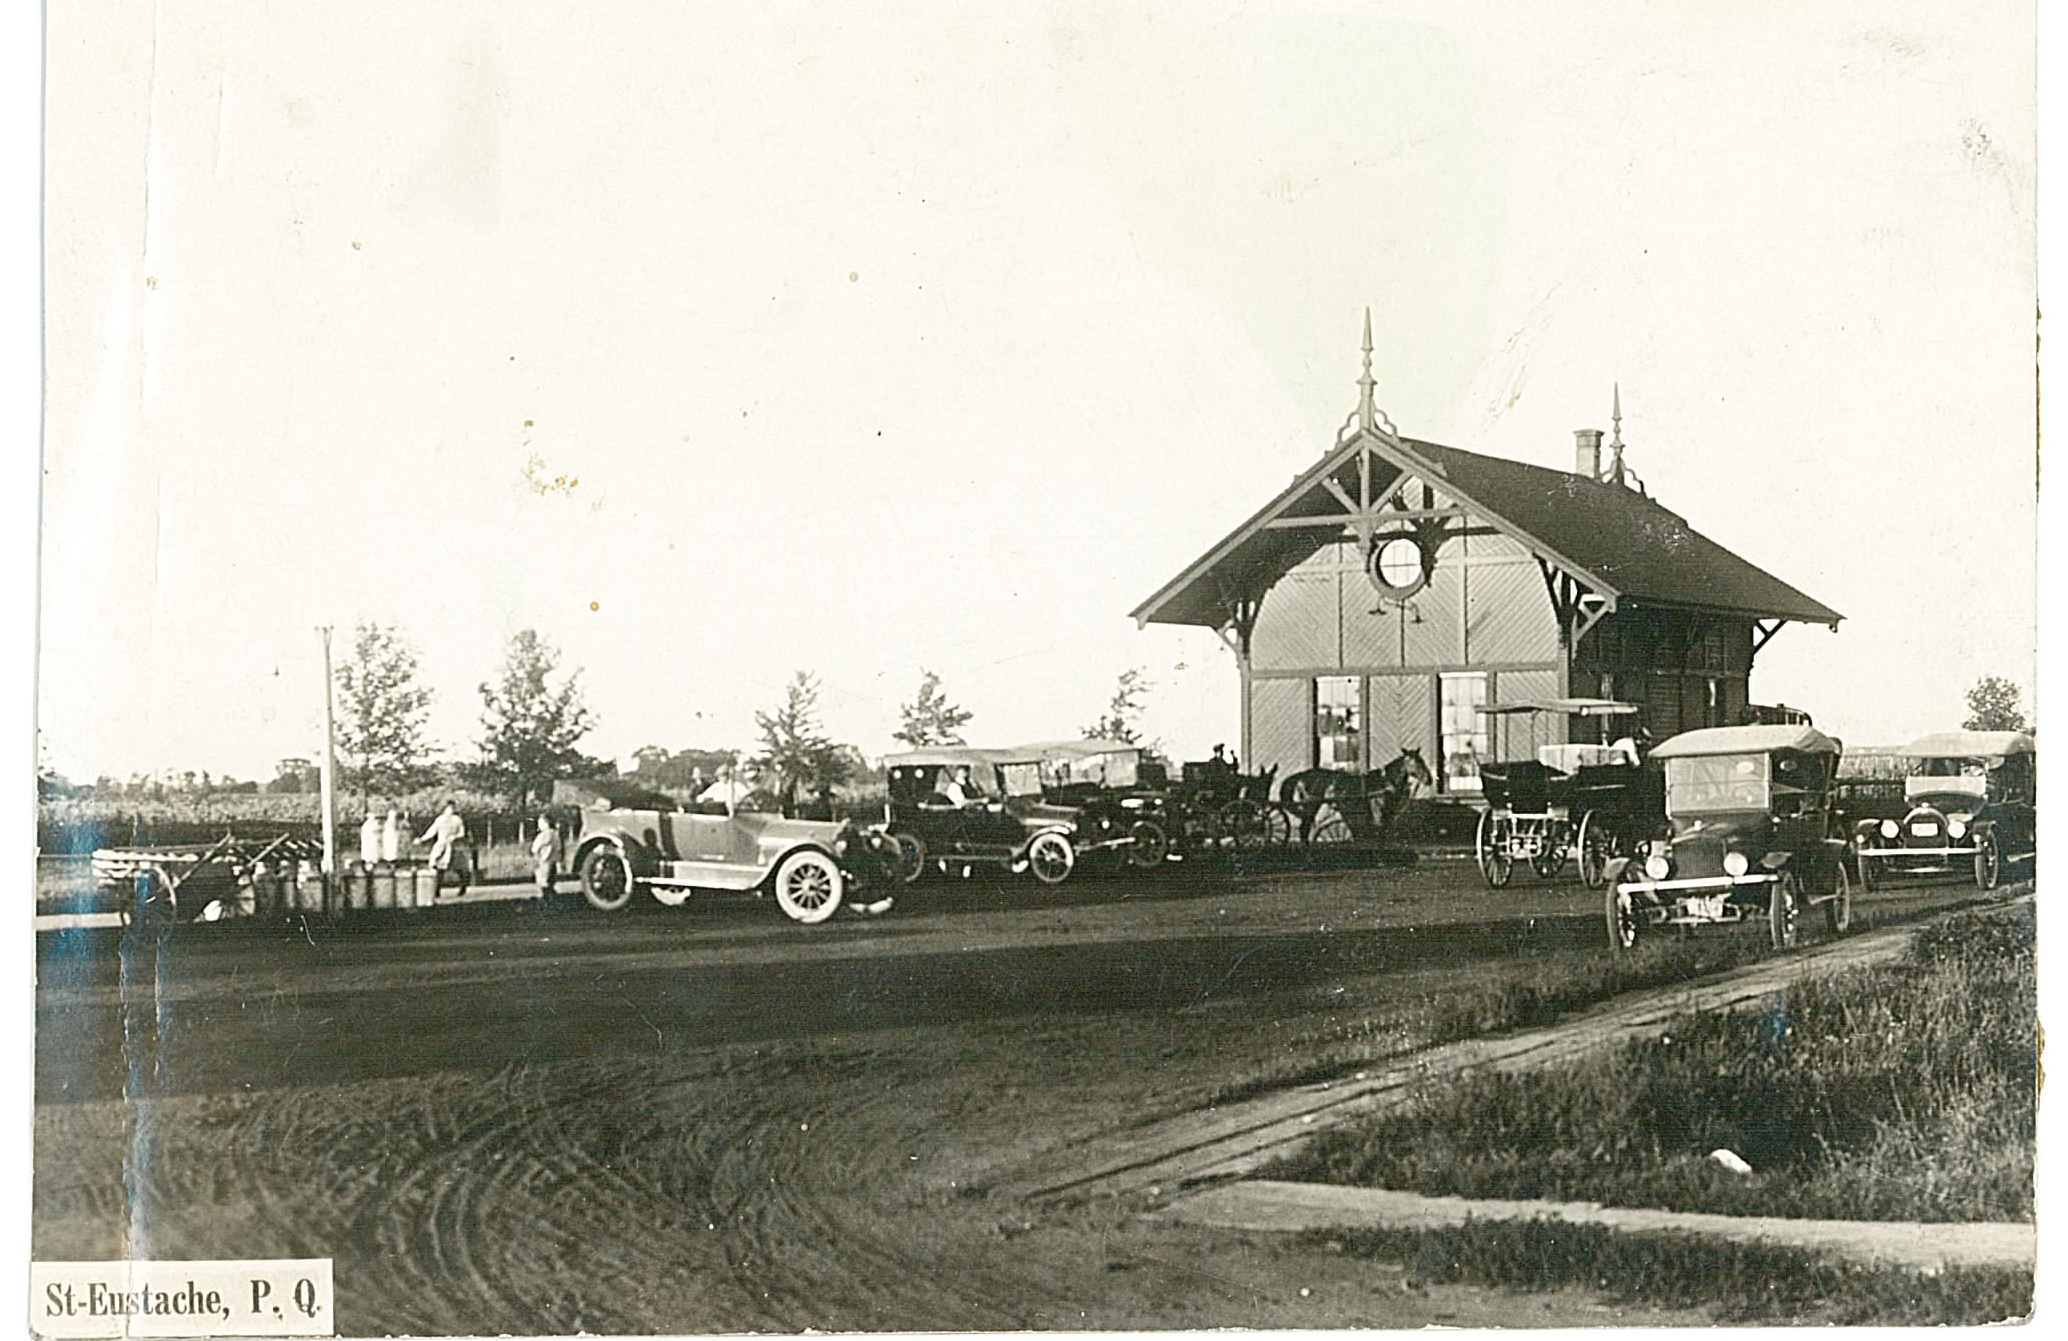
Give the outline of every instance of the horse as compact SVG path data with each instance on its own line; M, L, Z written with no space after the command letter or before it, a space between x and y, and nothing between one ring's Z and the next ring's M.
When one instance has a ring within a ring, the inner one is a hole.
M1433 787L1434 777L1418 747L1403 746L1399 755L1382 768L1362 774L1315 767L1289 776L1280 785L1280 802L1300 817L1300 842L1309 842L1316 817L1324 803L1330 804L1350 818L1354 831L1364 829L1364 820L1372 815L1369 804L1374 797L1380 801L1377 823L1378 837L1390 832L1400 812L1420 788Z

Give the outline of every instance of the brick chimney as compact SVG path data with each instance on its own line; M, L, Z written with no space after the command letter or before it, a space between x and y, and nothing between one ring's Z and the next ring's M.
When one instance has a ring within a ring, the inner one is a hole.
M1574 473L1593 480L1601 479L1601 464L1600 460L1603 432L1596 429L1575 429L1575 460Z

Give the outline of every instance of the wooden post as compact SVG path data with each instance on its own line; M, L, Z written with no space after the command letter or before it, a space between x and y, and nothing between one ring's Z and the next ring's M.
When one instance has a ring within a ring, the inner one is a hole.
M334 800L334 756L335 744L330 625L319 628L322 642L324 751L321 759L320 782L320 795L323 853L323 870L328 886L336 871L336 850Z

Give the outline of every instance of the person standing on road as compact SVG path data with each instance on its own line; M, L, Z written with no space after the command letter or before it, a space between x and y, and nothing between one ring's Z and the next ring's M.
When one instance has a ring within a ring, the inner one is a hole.
M559 840L556 828L550 816L542 814L538 820L538 831L531 845L539 896L542 899L551 898L558 872Z
M433 845L427 860L431 868L440 875L439 886L442 894L443 875L452 865L457 844L465 835L465 825L457 813L456 803L448 800L425 833L416 840L418 845L429 843Z

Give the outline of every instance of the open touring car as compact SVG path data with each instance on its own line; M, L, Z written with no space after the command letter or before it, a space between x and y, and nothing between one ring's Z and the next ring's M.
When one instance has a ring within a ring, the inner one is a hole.
M1926 735L1899 751L1915 762L1904 786L1905 815L1858 821L1852 837L1863 889L1894 876L1970 874L1979 889L1992 890L2000 883L2006 864L2029 860L2036 855L2036 744L2031 733L2006 731L1952 731Z

